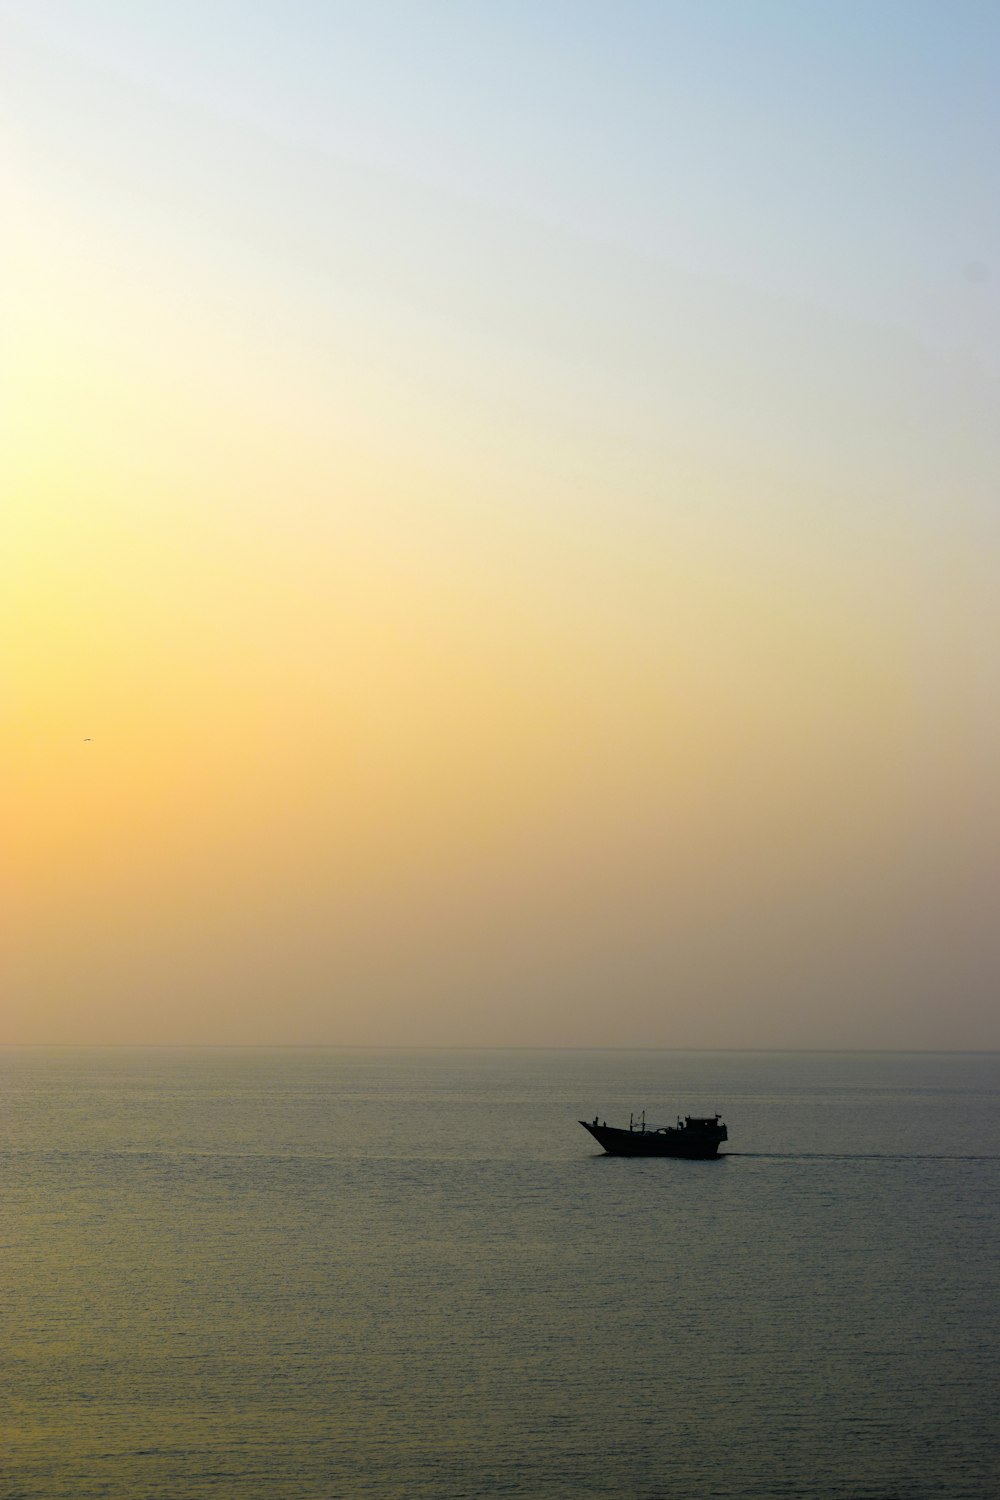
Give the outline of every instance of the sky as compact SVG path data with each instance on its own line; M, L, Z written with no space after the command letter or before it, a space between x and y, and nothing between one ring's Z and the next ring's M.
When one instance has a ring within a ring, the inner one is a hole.
M3 948L0 1042L19 1044L1000 1048L999 743L1000 11L991 3L653 3L250 0L0 0L0 572Z

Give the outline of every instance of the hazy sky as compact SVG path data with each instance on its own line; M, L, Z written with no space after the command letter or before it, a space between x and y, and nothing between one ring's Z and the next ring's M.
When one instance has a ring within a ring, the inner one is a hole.
M1000 1047L1000 559L997 482L1000 471L1000 8L990 3L560 3L309 3L305 0L8 0L0 5L2 337L4 994L0 1039L15 1041Z

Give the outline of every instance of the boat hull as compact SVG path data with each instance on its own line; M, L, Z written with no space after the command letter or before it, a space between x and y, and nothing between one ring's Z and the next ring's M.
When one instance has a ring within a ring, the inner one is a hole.
M622 1129L580 1120L580 1124L587 1130L607 1154L648 1157L670 1157L692 1159L712 1159L717 1157L719 1144L728 1137L724 1124L715 1130L703 1133L682 1127L671 1127L654 1131Z

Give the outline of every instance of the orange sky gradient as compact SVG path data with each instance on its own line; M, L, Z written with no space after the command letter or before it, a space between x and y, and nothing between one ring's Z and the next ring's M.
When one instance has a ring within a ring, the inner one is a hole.
M486 175L473 187L345 143L347 105L335 147L208 95L142 73L142 23L95 19L129 54L87 49L58 5L37 29L23 11L11 23L16 85L4 108L3 558L4 988L0 1040L9 1043L134 1043L977 1048L999 1047L997 574L995 381L984 330L996 324L996 282L961 269L987 256L970 231L912 282L929 324L893 305L880 319L847 272L822 295L647 243L624 223L616 239L563 207L547 215ZM746 210L709 158L681 185L664 153L668 119L651 124L645 165L688 214ZM857 235L878 243L913 231L859 197ZM262 43L247 98L279 92ZM593 164L595 203L609 166Z

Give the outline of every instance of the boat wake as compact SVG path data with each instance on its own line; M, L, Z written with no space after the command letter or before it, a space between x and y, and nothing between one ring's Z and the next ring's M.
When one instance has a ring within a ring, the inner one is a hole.
M960 1155L937 1153L862 1153L762 1152L726 1151L719 1156L764 1160L821 1161L956 1161L985 1162L1000 1161L1000 1155Z

